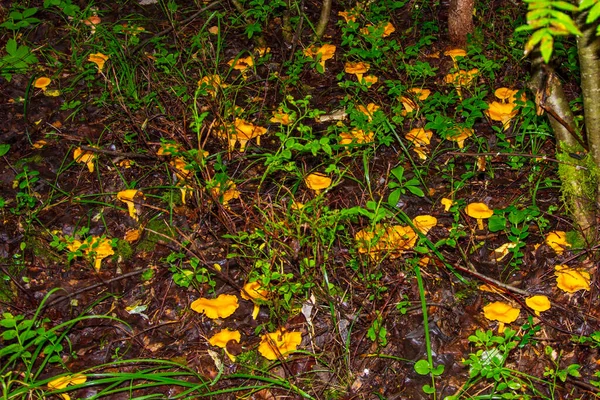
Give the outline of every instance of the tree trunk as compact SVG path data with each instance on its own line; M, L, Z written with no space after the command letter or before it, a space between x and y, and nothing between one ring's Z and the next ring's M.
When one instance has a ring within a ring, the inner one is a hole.
M319 21L316 28L315 35L317 39L320 39L323 35L326 29L329 19L331 11L332 4L332 0L324 0L321 8L321 12Z
M473 33L474 27L473 22L474 0L450 0L450 7L448 17L448 28L450 41L456 46L461 47L465 47L467 40L467 35Z
M587 12L580 15L578 19L578 24L582 31L583 35L577 38L577 44L580 66L581 86L583 98L584 112L584 118L589 152L594 162L596 168L600 168L600 39L596 35L596 24L585 24L585 20L588 14ZM598 176L598 169L594 171L596 182L596 189L597 201L600 205L600 180Z
M596 233L596 209L595 202L596 184L594 179L590 180L592 175L590 169L594 169L594 163L590 161L590 154L580 160L570 155L584 151L581 138L577 137L574 131L575 124L573 114L560 82L551 68L544 63L539 53L532 63L532 78L529 84L530 89L536 94L536 98L543 98L542 103L537 105L547 112L556 141L556 158L560 162L558 171L561 182L563 199L575 222L578 226L584 238L592 241Z

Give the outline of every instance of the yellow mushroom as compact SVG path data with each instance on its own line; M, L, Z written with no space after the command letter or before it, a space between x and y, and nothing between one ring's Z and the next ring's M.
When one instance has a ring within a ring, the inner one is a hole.
M71 375L66 375L50 380L47 385L50 390L58 390L63 389L70 385L81 385L87 381L87 377L82 374L75 374ZM70 400L70 396L66 393L61 393L57 394L65 400Z
M209 340L209 343L213 346L219 347L224 349L226 354L233 363L237 359L227 349L227 345L231 340L240 344L241 336L240 332L236 330L232 331L226 328L213 335Z
M455 68L458 68L457 59L457 57L464 57L468 54L467 53L464 49L456 48L457 49L452 49L444 51L444 55L451 57Z
M332 179L325 175L321 173L312 173L305 177L304 181L307 187L315 192L316 196L323 190L329 187L332 183Z
M241 72L242 74L246 72L250 67L254 66L253 58L252 56L248 56L246 57L238 57L240 58L230 60L228 63L232 68Z
M430 229L437 225L437 218L430 215L422 215L414 218L412 221L416 229L426 236Z
M458 72L446 75L445 79L446 83L451 84L454 86L460 99L462 100L462 87L469 85L473 80L479 71L477 69L473 69L468 71L463 70L459 70Z
M490 320L499 322L498 332L501 333L504 329L504 324L514 322L518 318L520 313L520 309L512 307L511 305L506 303L497 301L484 306L483 310L485 318Z
M473 218L477 219L478 227L479 230L484 230L483 219L489 219L493 214L493 210L489 209L487 205L483 203L471 203L465 207L465 211L467 215Z
M302 342L302 337L301 332L289 332L283 328L281 328L274 332L265 334L261 338L261 342L259 345L258 350L261 355L269 360L275 360L286 355L291 352L296 350L298 345Z
M512 89L504 87L502 87L495 90L494 94L497 98L503 102L505 102L514 103L516 99L516 94L518 93L518 89Z
M356 75L358 82L361 82L363 75L364 74L370 69L370 65L368 63L362 62L346 62L344 71L347 73Z
M563 231L552 231L547 235L545 239L545 243L555 251L558 255L562 255L565 249L572 246L567 242L566 233Z
M51 83L51 79L47 77L39 77L34 83L34 87L37 88L42 89L40 90L45 91L50 83Z
M97 53L93 54L88 55L88 61L95 63L97 67L99 73L102 72L105 63L109 58L109 56L101 53Z
M470 128L456 126L452 134L446 136L447 140L455 141L460 149L464 148L464 141L468 138L473 135L474 131Z
M253 301L254 305L252 316L254 320L257 318L260 308L259 302L267 300L267 296L269 295L269 292L261 286L260 282L256 281L254 282L250 282L245 285L241 291L241 295L242 299Z
M541 312L547 311L551 308L551 304L547 296L541 295L534 295L536 296L528 297L525 301L527 306L534 310L535 314L539 316Z
M444 211L448 212L449 211L451 206L453 205L453 201L451 199L447 198L442 198L441 201L441 203L444 207Z
M557 278L557 287L562 290L569 293L574 293L580 290L590 291L590 283L591 275L587 271L570 268L566 265L556 265L554 274Z
M96 154L87 150L85 151L78 147L74 151L73 156L74 160L78 163L84 163L87 165L89 172L93 173L95 167L94 162L96 158Z
M510 121L518 114L518 110L515 103L506 103L494 101L494 102L488 104L489 108L485 111L492 121L500 121L503 125L503 129L506 130L510 127Z
M325 61L329 60L329 59L333 58L336 50L336 46L331 44L325 44L319 48L311 47L305 49L304 54L309 57L314 58L320 55L319 62L320 66L325 70Z
M135 189L130 189L122 191L117 193L117 199L126 203L130 217L137 221L138 221L138 217L136 207L136 203L135 205L136 200L144 196L141 192ZM137 195L137 199L136 198Z
M200 298L191 303L191 309L199 313L204 313L209 319L226 318L233 314L238 309L238 298L233 295L221 294L215 299Z

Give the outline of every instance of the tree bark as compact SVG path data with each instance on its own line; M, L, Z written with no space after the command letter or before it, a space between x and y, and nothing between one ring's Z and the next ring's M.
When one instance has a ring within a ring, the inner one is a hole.
M590 180L590 169L594 165L586 159L589 155L580 160L571 156L572 153L584 151L581 138L577 138L574 133L575 122L573 114L561 83L550 66L545 65L539 53L532 62L532 77L528 87L535 93L537 98L543 98L542 103L537 105L546 111L556 140L556 157L560 162L558 170L561 182L563 199L575 222L578 226L584 238L590 241L597 235L596 228L596 208L595 203L596 183Z
M320 39L323 35L326 29L330 16L332 4L332 0L324 0L322 5L321 10L320 18L315 31L315 35L317 39Z
M448 17L448 24L449 38L453 45L460 47L465 47L467 40L467 35L473 33L474 27L473 20L474 4L474 0L450 0L450 7Z
M589 152L593 160L596 167L600 169L600 39L596 35L596 25L585 24L585 20L588 14L587 12L581 14L578 18L578 26L581 28L583 35L577 38L577 44L580 66L581 87L582 91L584 111L584 118ZM600 202L600 180L597 173L599 171L595 171L597 203Z

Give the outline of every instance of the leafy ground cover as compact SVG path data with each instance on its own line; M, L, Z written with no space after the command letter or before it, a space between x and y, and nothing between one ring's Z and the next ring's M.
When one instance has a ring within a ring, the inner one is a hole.
M77 5L65 0L48 0L43 3L16 3L2 7L0 75L4 121L0 128L1 180L0 271L2 275L0 373L3 398L300 398L323 399L350 398L594 398L600 385L597 348L600 344L596 274L597 246L583 242L562 204L557 174L551 130L526 87L529 74L522 50L529 36L514 29L526 23L524 6L516 3L494 1L478 3L475 32L465 49L454 49L445 38L445 4L423 1L342 2L334 5L323 38L313 35L321 2L244 1L190 4L173 2ZM576 111L581 108L573 43L565 39L554 45L563 64L557 66Z

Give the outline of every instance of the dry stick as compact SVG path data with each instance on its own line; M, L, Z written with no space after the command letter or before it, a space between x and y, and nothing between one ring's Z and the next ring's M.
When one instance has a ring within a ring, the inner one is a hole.
M110 283L123 279L141 274L147 270L145 269L139 269L141 270L136 270L105 281L83 288L71 293L53 300L45 304L44 308L46 308L61 302L69 299L84 292L94 289L101 286L104 286Z
M454 155L473 156L475 157L480 156L488 156L497 157L501 156L508 157L513 156L529 158L539 158L544 161L548 161L560 164L568 165L574 167L576 167L583 170L587 170L587 168L576 164L571 164L552 158L545 156L535 155L524 153L518 153L486 152L480 152L482 153L474 152L465 152L452 151L444 153L446 154Z
M171 25L170 27L162 31L143 41L139 44L132 50L131 55L133 55L144 47L152 40L158 37L164 36L174 30L175 26ZM192 21L204 12L222 3L222 1L214 1L196 12L189 17L179 23L180 26L188 23Z
M152 155L136 153L132 152L124 152L97 148L95 147L82 145L80 148L86 151L118 157L131 158L155 159L156 159L156 156Z

